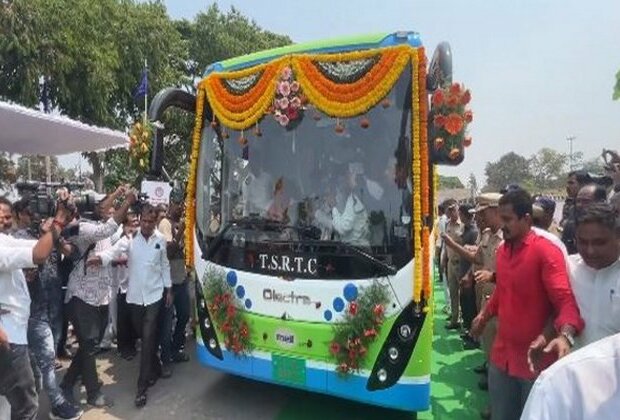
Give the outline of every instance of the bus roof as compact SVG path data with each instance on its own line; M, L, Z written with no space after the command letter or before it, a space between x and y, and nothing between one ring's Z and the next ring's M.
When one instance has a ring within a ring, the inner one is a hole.
M238 70L267 62L282 56L297 53L326 53L368 49L398 45L404 44L408 44L414 47L420 47L422 44L418 33L411 31L400 31L392 33L382 33L353 36L322 40L299 44L295 44L254 53L229 59L211 64L205 71L205 76L213 72L229 71Z

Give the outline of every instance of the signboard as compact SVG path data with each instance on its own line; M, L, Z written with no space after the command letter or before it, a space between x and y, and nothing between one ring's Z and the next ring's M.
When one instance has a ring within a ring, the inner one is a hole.
M162 204L169 205L169 199L172 188L167 182L151 181L143 181L141 185L141 193L146 194L148 198L147 199L148 202L153 205L158 205Z

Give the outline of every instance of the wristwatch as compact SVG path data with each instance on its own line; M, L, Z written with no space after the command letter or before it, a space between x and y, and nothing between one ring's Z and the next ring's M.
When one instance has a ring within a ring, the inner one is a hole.
M575 344L575 341L573 335L566 331L562 331L561 334L568 342L570 347L573 348Z

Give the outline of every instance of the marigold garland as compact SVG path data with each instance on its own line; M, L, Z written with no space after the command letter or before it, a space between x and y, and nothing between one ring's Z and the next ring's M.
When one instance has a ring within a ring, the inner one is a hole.
M193 267L194 261L194 250L193 231L195 224L196 210L195 205L196 182L199 151L203 120L203 115L205 95L205 90L199 87L197 94L196 111L190 158L190 166L187 184L186 207L185 242L185 263L187 267Z
M414 293L413 298L414 302L419 303L421 298L423 271L422 257L422 213L421 190L421 135L420 124L418 120L420 113L420 95L418 79L419 75L418 56L414 51L410 56L412 67L412 148L413 155L412 160L413 186L413 215L414 271L413 286Z
M352 85L361 86L357 84L363 81L372 87L370 91L362 87L356 91L344 93L333 92L333 88L338 85L324 76L312 65L302 65L304 58L303 56L293 58L293 65L298 75L298 79L306 95L311 103L322 112L333 117L344 118L363 114L382 100L391 89L402 73L403 69L409 62L409 57L415 49L406 46L402 47L393 47L396 53L392 55L386 53L387 49L382 50L384 55L387 59L382 59L372 68L385 69L385 74L383 78L366 79L366 76ZM376 53L375 49L370 51L335 54L334 61L358 60L367 57L371 52ZM372 69L367 77L375 76ZM321 60L320 56L313 59Z
M418 56L418 77L417 75L420 107L419 112L420 140L421 168L421 194L422 216L425 224L422 231L422 248L423 252L422 261L423 267L421 280L423 297L427 303L429 299L431 262L430 259L430 233L429 228L426 224L430 218L430 190L429 179L430 175L428 143L427 138L427 103L428 99L426 93L426 59L424 47L417 50Z

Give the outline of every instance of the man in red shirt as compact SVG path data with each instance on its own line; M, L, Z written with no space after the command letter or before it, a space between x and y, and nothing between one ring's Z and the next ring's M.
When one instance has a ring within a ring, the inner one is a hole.
M536 375L529 370L527 354L530 343L540 335L549 319L553 319L555 328L562 338L554 341L553 352L561 356L567 353L572 345L574 336L583 329L584 324L570 286L564 255L558 247L532 230L532 198L524 189L506 193L499 201L499 210L502 226L504 242L497 250L496 289L488 303L473 322L471 332L472 336L479 336L488 320L496 316L498 320L498 332L492 348L489 370L489 388L493 420L518 420ZM554 360L550 357L546 364L550 365Z

